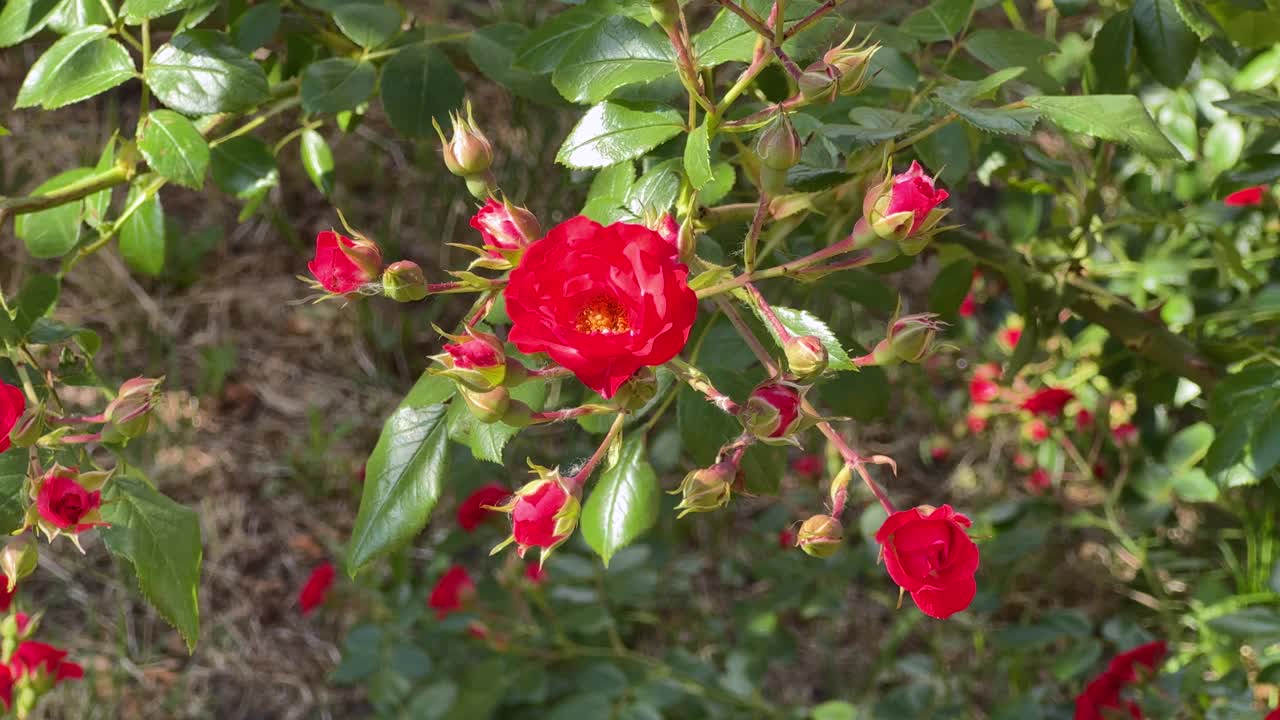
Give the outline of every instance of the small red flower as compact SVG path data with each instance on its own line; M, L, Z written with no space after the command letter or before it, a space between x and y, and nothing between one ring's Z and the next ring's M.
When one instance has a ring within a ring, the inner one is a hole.
M470 339L461 343L446 344L442 347L453 359L455 367L466 369L485 368L494 367L502 363L497 351L489 344L481 340Z
M472 532L486 519L490 517L491 511L486 507L500 505L506 498L511 496L512 492L501 484L491 483L483 486L472 493L460 503L457 512L458 525L466 532Z
M357 249L358 242L330 230L319 233L316 238L314 258L308 263L308 269L324 289L334 294L344 294L352 292L374 279L375 275L367 268L363 268L348 254L347 250L362 251Z
M998 398L1000 389L996 383L988 379L977 377L970 379L969 388L969 393L972 404L987 404L993 402Z
M986 418L981 415L970 413L966 418L966 425L969 431L974 434L980 434L986 430L988 422Z
M950 448L943 446L936 446L930 449L930 456L933 462L938 463L946 462L950 455Z
M932 211L949 197L948 191L936 187L935 179L926 175L923 167L914 160L908 170L870 188L864 199L864 215L880 237L893 236L899 238L907 238L922 228ZM902 216L902 220L892 217L901 213L911 213Z
M537 240L541 232L536 219L528 210L489 199L470 221L470 226L481 233L484 245L490 257L499 259L503 257L501 251L511 251L524 249Z
M524 353L546 352L551 359L573 372L583 383L608 399L641 367L661 365L679 353L685 345L696 316L698 301L688 284L688 268L677 260L676 249L657 233L641 225L618 223L605 227L580 215L561 224L528 249L519 265L511 272L504 293L512 326L508 338Z
M1060 388L1045 388L1034 393L1022 402L1021 407L1035 415L1043 417L1060 417L1067 403L1074 399L1074 394L1068 390Z
M83 669L79 664L65 660L68 652L41 642L23 641L17 648L10 662L12 674L19 678L44 672L52 678L55 684L67 679L78 679L83 677Z
M823 460L821 456L816 454L804 454L793 459L790 466L792 471L798 475L808 478L818 477L823 470Z
M782 549L790 549L796 545L797 535L794 530L788 527L779 531L778 538L778 546Z
M52 473L44 478L37 495L36 504L40 516L47 522L60 530L78 533L106 523L90 521L82 522L88 516L101 507L101 491L88 491L75 480L74 469L68 474Z
M11 592L8 581L4 579L0 579L0 612L8 612L11 606L14 597L16 593L16 586Z
M1123 679L1127 682L1134 682L1148 678L1156 672L1157 667L1167 653L1167 643L1161 640L1147 643L1117 655L1109 665L1108 671Z
M1011 350L1016 347L1019 342L1022 335L1022 328L1012 327L1001 331L999 335L999 342L1007 349Z
M1052 483L1048 472L1042 468L1036 468L1027 479L1026 483L1028 491L1034 494L1041 494L1050 488Z
M323 604L336 576L336 570L332 563L326 562L315 567L299 592L298 601L301 611L304 616L308 615L318 607Z
M959 316L965 318L971 318L976 314L977 308L977 303L971 291L963 299L958 309Z
M1121 447L1129 447L1136 446L1138 439L1138 430L1137 426L1131 423L1125 423L1112 428L1112 435L1114 442Z
M1127 714L1136 720L1143 720L1143 711L1136 703L1122 698L1121 693L1127 685L1137 682L1142 682L1154 675L1159 664L1167 653L1167 644L1161 640L1132 649L1115 657L1104 672L1088 683L1076 702L1075 720L1105 720L1118 714L1115 710Z
M20 388L0 382L0 453L7 451L11 445L10 434L13 428L26 409L25 395Z
M1092 427L1094 419L1093 413L1086 409L1081 409L1076 413L1075 422L1077 430L1083 431Z
M968 607L976 594L975 574L979 564L978 548L966 533L972 522L965 516L955 512L948 504L937 508L924 506L894 513L887 518L876 534L889 576L909 594L923 613L935 618L944 619Z
M443 619L453 612L461 610L474 594L475 590L475 585L466 569L459 565L453 565L438 581L429 596L427 603L429 607L435 610L438 619Z
M1013 457L1013 465L1020 470L1030 470L1034 465L1034 460L1028 455L1018 450Z
M1050 430L1047 424L1043 421L1039 419L1033 419L1024 425L1023 430L1025 436L1030 440L1037 443L1042 442L1050 437Z
M753 434L762 439L771 438L784 438L795 430L801 415L802 394L788 382L772 382L758 387L752 392L740 417L745 427Z
M1226 196L1223 201L1226 206L1233 207L1243 207L1261 205L1266 186L1255 186L1236 191Z
M557 533L557 516L568 502L570 497L564 488L557 482L547 482L529 495L519 497L511 513L514 539L518 546L525 548L530 547L551 548L563 541L564 536Z
M466 630L467 634L473 638L483 641L487 639L489 635L488 627L483 623L479 621L472 621L467 624Z
M14 678L8 665L0 664L0 703L2 703L5 711L11 710L12 702L12 695L14 683Z
M545 580L546 572L541 562L534 562L530 561L525 565L524 575L527 580L536 585L540 585Z

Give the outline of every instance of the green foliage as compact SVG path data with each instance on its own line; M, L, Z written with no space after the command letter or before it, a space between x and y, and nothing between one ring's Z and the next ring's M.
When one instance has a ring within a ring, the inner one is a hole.
M642 435L629 437L622 445L616 461L603 472L583 507L580 521L584 539L601 557L606 567L617 552L631 543L652 527L657 520L661 498L657 475L646 459L647 448Z
M20 108L38 106L50 110L83 100L110 89L124 82L135 74L133 62L124 46L107 37L108 28L100 26L91 26L72 33L54 43L31 67L19 91L15 107Z
M139 133L138 147L150 168L172 182L192 188L202 187L210 156L208 144L195 126L183 116L171 111L157 110L148 115Z

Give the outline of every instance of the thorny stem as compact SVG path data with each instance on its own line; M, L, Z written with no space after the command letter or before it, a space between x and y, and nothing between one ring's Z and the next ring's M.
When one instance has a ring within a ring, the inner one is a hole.
M536 412L532 414L532 424L547 424L592 415L616 412L616 408L602 405L585 405L577 407L552 411Z
M824 3L783 33L783 42L794 37L835 8L838 0L826 0Z
M605 456L616 438L621 434L627 414L619 412L609 430L594 453L578 471L566 481L570 491L576 494L580 492L596 467Z
M755 286L748 282L743 287L766 321L777 335L780 342L785 343L793 339L793 335L790 331L779 319L771 306Z
M670 365L679 378L689 385L694 390L706 396L709 402L730 415L737 415L740 409L739 405L726 395L713 386L709 378L705 373L682 359L677 357L670 361Z
M769 40L773 40L774 32L761 19L757 17L749 10L740 6L732 0L716 0L720 5L742 18L750 27L763 37Z
M781 63L793 80L799 82L804 72L799 67L785 52L780 46L775 46L772 51L778 58Z
M551 380L570 376L572 372L566 368L561 366L550 366L543 368L528 369L528 377L532 379Z
M822 261L851 251L869 239L871 231L869 224L861 218L848 237L825 248L802 258L763 270L749 271L729 280L697 291L698 298L712 297L759 280L776 277L794 275ZM854 267L870 261L871 257L869 252L863 251L845 266L835 268Z
M714 300L718 306L722 310L770 376L779 376L779 369L777 365L742 317L735 306L724 297L716 296Z
M893 505L882 488L874 480L867 471L865 467L865 461L844 439L828 421L822 421L816 426L823 435L837 448L845 462L854 468L885 511L891 515L894 511ZM806 400L803 405L806 411L817 413Z
M767 194L762 189L754 217L744 242L744 267L749 274L755 267L758 243L765 219L769 212L770 200Z

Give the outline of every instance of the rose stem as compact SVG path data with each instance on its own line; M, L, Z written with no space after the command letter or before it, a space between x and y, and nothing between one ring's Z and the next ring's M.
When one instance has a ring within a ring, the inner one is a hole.
M607 453L608 449L621 432L626 417L626 413L618 413L608 432L594 453L580 469L567 481L570 491L575 494L580 492L596 467Z

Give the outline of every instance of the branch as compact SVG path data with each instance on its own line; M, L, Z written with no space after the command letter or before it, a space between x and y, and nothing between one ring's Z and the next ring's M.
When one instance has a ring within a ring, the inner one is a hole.
M719 4L740 17L756 32L768 40L773 40L774 33L763 21L748 10L740 6L731 0L718 0Z

